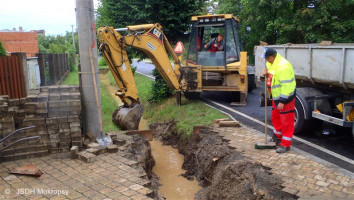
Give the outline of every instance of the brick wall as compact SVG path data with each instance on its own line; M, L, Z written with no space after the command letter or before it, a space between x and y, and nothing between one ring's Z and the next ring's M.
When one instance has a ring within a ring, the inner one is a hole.
M38 53L39 53L39 49L38 42L37 33L38 32L35 31L31 32L0 32L0 40L3 44L6 50L6 51L13 52L26 52L26 56L29 57L35 57L37 52Z
M5 142L8 144L14 141L25 137L36 136L40 136L40 139L23 141L0 153L0 161L6 161L46 155L50 153L68 152L71 146L82 146L81 117L81 104L79 88L76 86L49 86L47 87L41 87L39 94L34 95L30 95L25 98L19 99L10 99L6 96L0 96L0 139L5 137L13 131L20 128L31 126L35 126L35 128L22 131L17 133Z

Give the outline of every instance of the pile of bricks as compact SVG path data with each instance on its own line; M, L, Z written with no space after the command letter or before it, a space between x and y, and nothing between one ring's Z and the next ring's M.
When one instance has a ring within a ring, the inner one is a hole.
M35 128L25 130L14 135L6 142L12 142L18 139L31 136L40 136L39 140L30 140L18 143L12 148L0 153L0 159L7 160L11 160L29 157L41 156L48 153L69 152L71 146L75 146L82 147L81 116L81 98L78 86L49 86L40 88L40 93L31 95L23 99L10 99L6 96L0 96L0 138L4 137L16 129L31 126L35 126Z
M17 111L15 110L17 109L9 108L9 100L8 96L0 96L0 135L3 136L3 135L5 136L14 131L14 122L13 113Z

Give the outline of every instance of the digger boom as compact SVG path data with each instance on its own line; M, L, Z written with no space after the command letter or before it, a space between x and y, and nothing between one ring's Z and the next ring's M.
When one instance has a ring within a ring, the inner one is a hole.
M128 129L136 129L143 111L142 107L139 102L138 93L128 57L127 55L126 48L130 47L138 49L144 52L151 60L170 88L172 88L178 91L182 88L178 80L180 65L180 61L168 41L162 30L162 25L158 24L146 24L142 25L128 26L125 28L114 29L113 27L102 27L98 29L98 33L101 44L99 48L109 67L118 86L116 94L124 104L121 108L118 108L113 116L113 120L121 127ZM174 60L174 69L168 56L168 52ZM120 31L125 31L128 35L120 35Z
M102 27L97 31L101 41L100 50L105 58L110 69L117 83L119 89L116 94L122 101L126 107L130 107L135 103L139 103L137 92L133 75L126 51L126 47L132 47L141 50L149 57L156 67L156 68L170 87L176 90L180 90L180 85L178 81L179 72L178 71L180 62L177 56L174 52L163 32L161 31L162 27L158 24L146 24L144 25L128 26L127 28L119 29L115 29L112 27ZM167 52L174 58L176 68L174 70L169 59ZM127 31L129 34L123 37L118 31Z

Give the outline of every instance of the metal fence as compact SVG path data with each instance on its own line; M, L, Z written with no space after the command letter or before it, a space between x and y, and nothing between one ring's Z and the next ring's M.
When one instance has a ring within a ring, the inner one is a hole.
M0 95L8 95L10 99L11 98L22 98L26 97L26 90L24 78L23 67L23 56L21 55L13 55L11 56L0 56Z

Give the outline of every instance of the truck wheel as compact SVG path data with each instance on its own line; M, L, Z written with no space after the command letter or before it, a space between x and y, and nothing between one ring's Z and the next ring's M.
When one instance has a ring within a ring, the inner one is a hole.
M316 125L312 124L314 123L318 123L318 120L314 120L312 119L313 103L310 101L306 100L307 97L314 96L319 96L323 95L323 93L317 89L308 87L303 87L305 88L298 88L296 89L295 110L294 134L301 134L304 130L308 130L309 127L310 129L310 123L312 123L311 129L312 128L316 128ZM318 108L321 112L322 113L331 115L331 108L329 103L327 99L322 99L320 100L316 100L317 104L318 104Z
M294 134L300 134L302 130L304 130L308 127L309 121L305 119L305 114L304 116L305 110L303 109L305 109L301 103L298 97L296 97L295 102L295 115L294 130Z
M190 100L198 99L200 95L200 92L184 92L185 99L186 97L189 101Z
M256 88L256 78L255 74L249 74L248 77L248 92L250 92L254 89Z

